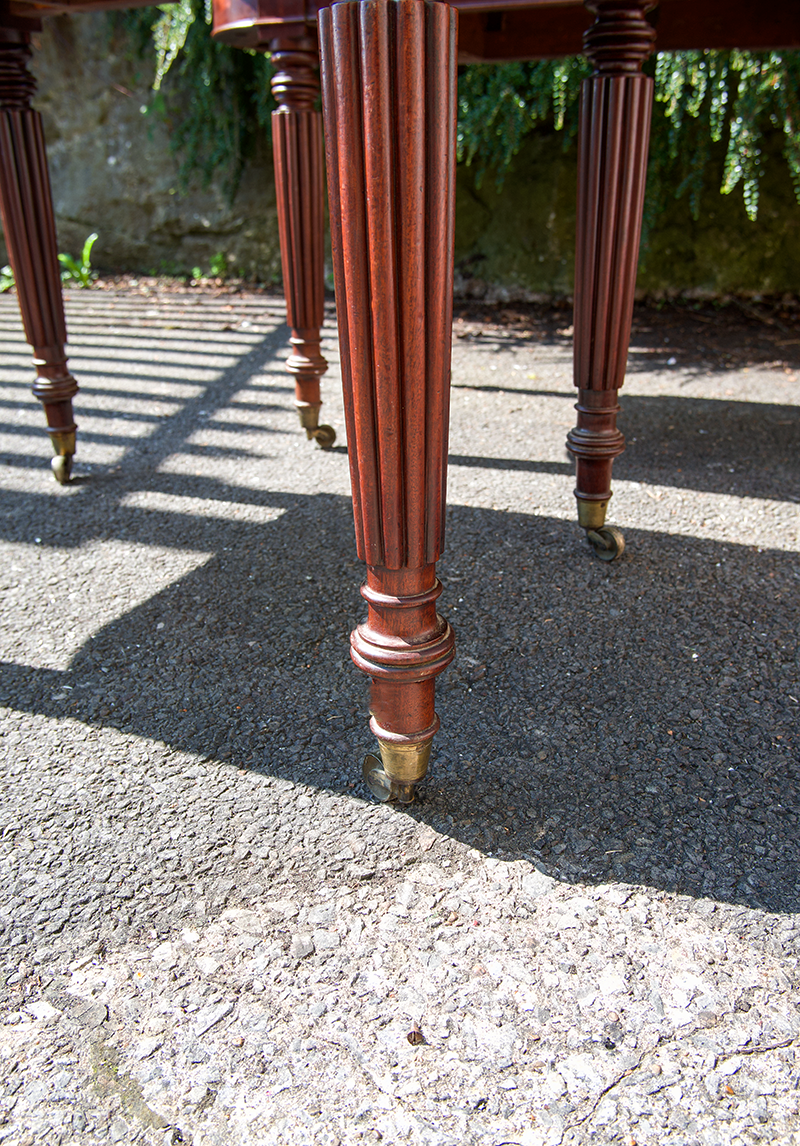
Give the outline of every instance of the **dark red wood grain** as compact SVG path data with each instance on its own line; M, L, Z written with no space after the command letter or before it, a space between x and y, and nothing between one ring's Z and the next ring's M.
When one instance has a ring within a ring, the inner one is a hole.
M372 728L383 744L430 740L439 724L434 711L434 679L453 658L453 631L436 612L435 602L441 590L434 571L443 543L452 303L455 121L455 12L436 0L345 0L319 13L331 224L357 545L360 557L367 563L367 580L362 592L369 606L368 620L351 635L353 660L372 680Z
M568 434L568 448L576 459L576 493L583 524L593 512L592 528L602 524L600 509L609 501L612 462L624 448L624 438L616 426L617 392L624 382L632 316L645 185L653 80L641 73L641 65L653 48L656 33L645 17L648 0L592 0L596 19L584 37L584 48L594 67L594 75L583 83L580 114L574 322L574 382L579 391L577 427Z
M295 380L295 401L303 427L310 438L319 435L320 379L329 366L320 351L320 332L324 317L324 193L322 117L314 105L320 89L317 74L318 54L314 38L272 40L270 47L276 68L271 87L279 107L272 113L273 151L284 289L292 352L285 366Z
M590 20L580 0L452 0L459 13L459 58L460 62L526 60L580 54L583 34ZM756 8L751 0L662 0L647 18L657 29L660 50L751 48L761 50L800 47L800 8L796 0L775 0ZM262 48L276 35L302 35L305 28L316 23L318 12L330 0L214 0L214 37L239 47ZM46 11L77 10L124 4L124 0L52 0ZM14 0L14 9L33 11L36 6L23 0Z
M26 32L0 27L0 209L9 258L14 274L24 329L33 350L36 375L32 393L43 403L55 454L71 458L75 448L72 400L79 387L67 368L65 346L67 338L52 205L41 116L29 107L36 83L26 67L31 53Z

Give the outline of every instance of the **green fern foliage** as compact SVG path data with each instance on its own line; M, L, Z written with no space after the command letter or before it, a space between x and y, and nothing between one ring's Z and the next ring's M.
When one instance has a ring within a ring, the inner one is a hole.
M559 131L565 130L565 147L577 134L578 102L581 82L591 71L584 57L568 57L562 60L500 65L478 64L461 68L458 83L458 112L457 155L459 162L477 166L477 184L481 183L487 171L493 169L498 187L502 186L505 173L525 136L540 125L551 124Z
M681 53L660 53L656 60L656 100L663 104L667 125L666 140L658 140L673 161L682 155L686 173L676 193L689 192L695 216L698 211L703 168L708 157L710 142L726 141L726 151L721 192L728 195L741 183L745 209L750 220L757 218L760 180L763 174L762 136L769 127L783 132L783 152L800 202L800 52L785 52L689 51ZM687 135L691 136L691 147L686 149Z
M257 134L267 129L273 102L270 91L271 63L265 55L244 52L212 41L204 18L192 22L177 62L177 74L172 77L165 91L167 115L172 125L173 145L182 158L181 176L185 184L196 172L207 185L217 168L223 170L226 190L231 197L238 186L245 161L252 152ZM185 0L199 9L203 0Z
M745 209L751 221L757 217L760 181L763 174L762 136L770 128L783 132L784 153L800 203L800 52L687 51L659 54L648 65L655 75L656 99L648 189L655 202L663 201L664 190L670 186L677 197L688 193L694 216L699 214L700 196L713 143L725 142L726 151L721 193L728 194L741 184ZM459 78L458 160L477 166L479 183L489 169L494 170L498 186L526 134L542 124L564 131L566 147L576 135L580 84L590 69L582 56L530 64L476 65L463 69Z
M87 237L84 243L81 254L77 259L67 253L58 253L58 259L62 267L61 276L62 282L66 284L74 284L82 288L89 288L97 278L97 273L92 270L91 263L91 254L94 244L98 238L98 234L94 232Z
M761 144L765 130L782 132L784 156L800 203L800 52L708 51L660 53L645 65L655 77L656 103L651 141L648 193L651 222L666 194L687 195L696 217L712 146L724 141L725 159L720 193L729 194L741 185L745 210L752 221L757 217L763 160ZM198 176L205 184L220 170L229 196L235 193L244 165L259 135L266 134L273 105L270 89L272 66L267 54L241 51L210 40L210 0L178 0L174 3L114 15L141 50L148 41L155 56L155 77L148 112L160 115L168 125L173 149L180 155L183 186ZM540 126L563 132L565 150L570 147L577 133L580 86L591 69L583 56L529 63L479 64L459 68L457 153L459 161L476 167L478 184L491 170L498 186L526 136Z

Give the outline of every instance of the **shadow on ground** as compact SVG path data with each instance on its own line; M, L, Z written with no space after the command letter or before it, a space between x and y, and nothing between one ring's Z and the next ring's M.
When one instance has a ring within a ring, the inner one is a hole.
M622 412L619 421L628 442L625 453L615 462L614 478L672 487L745 496L800 501L800 462L796 445L800 438L800 410L799 406L663 396L621 395ZM474 468L571 475L574 471L574 461L557 462L534 459L451 455L449 463ZM464 386L460 389L489 389L485 387ZM518 389L502 391L511 397ZM762 464L765 457L770 457L769 467Z
M440 682L438 709L444 723L423 801L411 814L482 850L541 858L564 878L587 881L615 878L784 911L800 908L797 832L798 752L797 596L800 567L797 556L642 532L628 535L633 557L613 566L600 565L578 548L574 527L556 520L458 507L450 515L443 608L456 627L461 656ZM183 518L169 513L117 512L115 528L147 545L184 545L215 554L206 564L97 633L62 674L5 663L0 674L0 701L16 709L112 726L184 750L324 788L360 793L360 756L368 745L365 683L346 658L348 631L359 614L349 505L343 498L266 496L263 501L283 511L275 522L258 526ZM80 497L63 504L80 544ZM214 496L214 482L192 483L192 496Z
M459 652L455 665L440 679L438 708L443 722L429 779L411 815L485 852L539 859L563 879L590 882L613 878L786 912L800 910L798 699L798 554L627 529L629 556L612 566L593 561L575 526L547 517L457 507L450 510L441 607L456 628ZM349 662L347 636L361 612L350 506L342 496L260 492L214 479L156 472L160 460L181 447L201 412L226 407L243 379L273 360L286 332L279 329L145 440L133 445L126 467L98 472L62 498L16 491L4 493L1 537L67 551L98 539L210 553L204 564L95 633L61 673L7 662L0 667L0 702L18 710L112 727L239 768L259 770L319 788L361 795L360 760L368 746L366 683ZM673 427L688 456L681 479L690 489L718 489L715 467L737 466L749 442L748 468L737 475L737 496L786 495L784 467L792 466L788 437L798 429L796 407L637 397L628 403L626 431L638 440L636 459L618 476L654 478L653 459L666 444L662 423ZM219 518L136 507L124 498L144 489L161 495L223 502ZM235 518L242 507L270 509L275 520L262 525ZM289 386L266 387L280 404L290 405Z
M677 363L688 378L714 376L732 368L785 367L793 371L800 367L800 328L798 322L798 303L794 300L764 300L760 305L740 299L731 298L723 301L638 303L634 307L631 344L626 374L668 370ZM509 349L529 349L534 344L571 349L573 333L573 309L565 302L552 305L537 303L485 304L474 300L455 302L455 338L499 355Z

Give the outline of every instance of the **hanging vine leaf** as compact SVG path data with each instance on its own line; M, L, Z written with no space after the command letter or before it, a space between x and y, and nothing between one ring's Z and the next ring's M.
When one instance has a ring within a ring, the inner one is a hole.
M163 79L186 42L188 32L195 18L195 14L191 0L181 0L177 3L159 5L161 15L152 26L153 41L156 51L156 70L152 90L159 91Z

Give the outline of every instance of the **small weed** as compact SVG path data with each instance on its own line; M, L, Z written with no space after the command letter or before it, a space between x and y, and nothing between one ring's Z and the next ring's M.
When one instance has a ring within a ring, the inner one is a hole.
M225 279L228 274L228 263L227 258L224 252L220 251L213 256L210 261L210 273L212 277Z
M98 237L98 233L92 233L86 238L79 261L69 255L62 253L58 255L58 259L62 266L61 278L64 283L74 284L82 288L88 287L96 280L97 274L91 270L91 250Z
M191 273L191 279L193 283L206 283L210 280L225 280L231 275L231 268L229 264L228 257L222 250L211 257L208 271L204 271L200 266L193 267Z
M96 280L97 274L91 270L91 250L98 237L97 233L91 233L86 240L79 260L74 259L71 255L62 253L57 256L62 267L61 278L62 282L73 284L83 287L88 287ZM15 285L14 273L10 265L0 268L0 293L5 293Z

